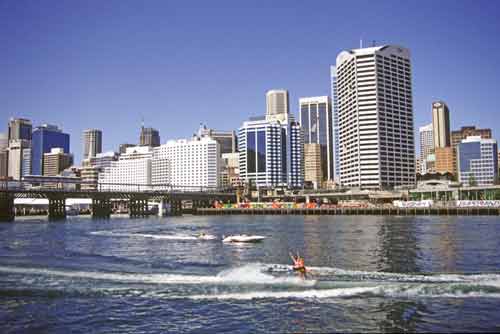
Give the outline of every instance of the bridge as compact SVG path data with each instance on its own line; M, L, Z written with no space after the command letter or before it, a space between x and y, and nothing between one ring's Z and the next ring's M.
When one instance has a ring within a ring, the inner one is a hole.
M20 181L5 181L0 183L0 222L13 221L15 217L15 210L14 199L19 198L48 199L48 219L62 219L66 217L66 199L72 198L81 199L92 199L91 208L92 217L101 218L109 218L112 212L112 200L122 200L128 202L128 214L132 217L143 217L149 215L148 202L157 201L162 206L170 206L170 215L183 215L183 201L192 201L192 210L210 207L215 200L226 202L236 202L235 192L229 188L220 188L197 186L179 186L168 184L153 185L137 184L100 184L94 189L87 189L84 182L69 182L65 181L59 182L55 180Z

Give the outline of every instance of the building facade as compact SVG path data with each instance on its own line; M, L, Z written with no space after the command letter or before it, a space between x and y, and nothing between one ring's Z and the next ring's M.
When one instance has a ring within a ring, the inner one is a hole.
M492 137L492 130L488 128L482 129L478 129L474 126L464 126L466 127L461 127L461 129L460 130L452 131L451 138L451 142L452 140L451 146L456 147L461 143L461 141L471 136L478 136L484 139L491 139Z
M160 138L159 131L153 128L147 128L143 127L141 127L140 140L140 146L145 146L156 147L160 145Z
M268 120L278 120L283 121L289 114L289 94L287 90L277 89L279 90L269 90L266 94L266 116Z
M304 172L304 180L305 184L310 183L314 189L322 188L322 183L325 181L323 177L322 158L321 151L322 153L321 145L317 143L304 143L304 163L305 167Z
M397 186L412 186L416 183L415 164L415 148L413 126L413 111L410 54L408 49L399 46L387 45L383 46L343 51L338 55L336 65L336 82L338 99L339 120L340 176L342 185L372 189L389 188Z
M63 171L67 168L71 167L73 162L73 158L71 154L67 153L66 154L62 148L52 148L50 153L44 153L43 162L43 176L57 176Z
M32 138L32 175L45 175L43 168L44 164L43 161L45 153L50 153L52 148L62 148L64 153L70 154L70 135L61 131L57 126L45 124L38 127L33 131Z
M434 148L442 148L451 146L450 127L450 118L448 106L442 101L432 102L432 124L433 130Z
M217 141L209 137L195 137L189 140L185 139L167 141L169 142L154 149L153 160L164 160L164 163L156 163L163 168L153 171L154 179L154 184L170 184L173 189L189 191L199 191L203 188L218 188L220 183L220 146ZM160 175L167 175L166 179Z
M435 147L435 169L436 173L440 173L443 174L448 173L455 174L457 173L456 158L456 148L450 146L446 147Z
M333 163L334 165L333 170L333 174L335 183L340 183L340 159L339 136L339 127L338 125L339 121L337 96L336 73L336 66L331 66L330 69L331 96L332 106L332 117L333 139Z
M32 137L32 124L30 120L21 118L10 118L8 125L8 140L24 140L31 141Z
M320 144L320 155L323 181L334 179L334 150L333 139L332 116L331 103L328 96L299 98L299 113L300 123L304 133L304 144ZM307 163L304 170L307 175ZM324 182L319 182L320 186Z
M9 146L7 152L7 170L8 176L14 180L21 180L23 176L29 174L29 170L23 170L23 167L32 167L26 164L26 157L31 151L31 142L27 140L21 139L14 139L9 141Z
M299 123L287 117L285 122L277 120L270 120L265 118L257 119L246 121L238 131L239 157L239 168L241 181L248 184L253 183L259 187L265 187L270 188L279 186L293 188L299 188L303 187L304 173L303 146L303 131Z
M432 123L425 126L419 127L420 151L420 169L417 169L417 172L421 174L425 174L429 172L427 166L427 157L434 153L433 125Z
M102 152L102 131L97 129L88 129L84 131L84 140L83 147L84 145L83 155L83 159L88 159L94 157L98 154Z
M458 178L460 183L471 186L476 185L481 186L494 184L498 177L498 152L497 141L493 139L483 139L479 136L471 136L461 141L457 148L458 174Z
M111 162L111 165L98 174L98 187L103 190L132 191L139 191L150 190L152 181L151 177L152 169L153 148L146 146L136 146L128 148L124 154L121 154L118 160Z
M204 124L200 124L197 134L198 137L209 137L217 141L220 146L220 150L221 154L234 153L238 151L237 142L237 137L235 131L226 131L216 130L208 128Z
M234 153L222 153L221 165L220 186L223 187L236 187L241 186L239 167L239 153L238 152Z

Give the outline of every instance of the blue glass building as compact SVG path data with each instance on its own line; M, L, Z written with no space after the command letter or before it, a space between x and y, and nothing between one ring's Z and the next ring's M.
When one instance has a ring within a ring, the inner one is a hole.
M49 125L42 125L35 129L32 134L32 160L31 167L32 175L43 175L43 157L44 153L50 153L52 148L62 148L65 153L70 153L70 138L69 134L64 133L57 126Z
M496 140L492 139L483 139L478 136L471 136L463 140L457 147L457 157L459 176L459 181L465 185L477 185L481 186L494 184L494 183L498 176L498 149Z

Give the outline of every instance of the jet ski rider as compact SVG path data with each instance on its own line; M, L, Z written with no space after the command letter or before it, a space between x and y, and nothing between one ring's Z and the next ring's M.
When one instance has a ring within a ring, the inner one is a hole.
M297 255L295 256L291 253L290 252L290 256L293 262L293 270L299 272L302 277L306 277L305 276L307 270L305 267L304 259L301 257L300 256L298 252L297 251Z

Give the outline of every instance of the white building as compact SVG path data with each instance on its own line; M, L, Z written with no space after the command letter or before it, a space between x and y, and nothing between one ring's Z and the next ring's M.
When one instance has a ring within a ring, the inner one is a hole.
M427 164L428 156L434 153L433 125L433 122L425 126L419 127L420 151L420 168L421 168L418 172L422 174L429 172Z
M287 121L283 122L276 120L269 120L264 118L245 121L238 132L238 141L240 156L239 166L241 181L247 183L254 182L257 186L270 188L278 186L286 186L292 188L298 188L303 186L304 176L303 145L303 131L298 123L287 117Z
M220 146L216 140L205 136L201 138L196 136L190 140L183 139L179 140L172 140L161 146L154 148L153 152L154 160L168 160L168 162L156 162L153 177L154 184L162 184L169 183L175 189L190 191L198 191L202 188L215 188L219 187L220 177ZM170 175L169 178L162 179L164 175ZM162 166L160 171L156 166Z
M331 66L330 69L331 96L332 106L332 118L333 140L333 163L334 165L333 170L334 180L336 183L340 182L340 159L339 136L339 128L338 124L339 120L338 115L338 103L336 79L336 66Z
M409 50L399 46L387 45L375 47L342 51L336 58L336 79L339 120L340 170L341 183L346 186L377 189L405 185L414 185L416 180L415 169L415 157L410 59Z
M457 160L459 176L459 182L465 185L476 185L481 186L494 184L498 177L498 150L497 141L493 139L483 139L479 136L470 136L460 142L457 148Z
M153 154L152 148L148 146L137 146L127 148L126 153L121 155L117 161L112 161L110 167L105 167L103 172L98 175L98 185L101 190L139 191L150 190L152 181L151 176L152 169L151 169Z

